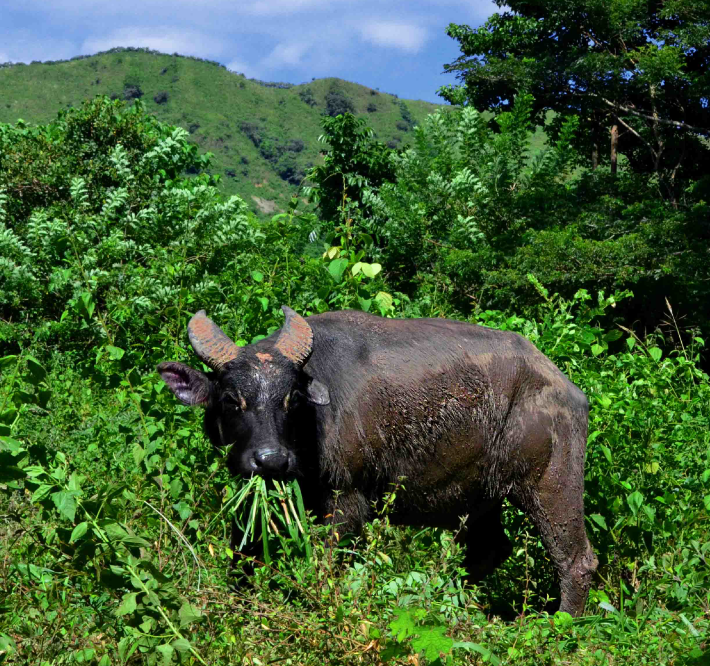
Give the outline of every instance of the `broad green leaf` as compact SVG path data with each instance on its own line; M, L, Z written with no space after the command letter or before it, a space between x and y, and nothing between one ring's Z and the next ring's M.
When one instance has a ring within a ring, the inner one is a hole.
M121 348L110 345L106 345L105 349L108 351L109 357L112 360L120 360L125 355L125 350L121 349Z
M450 654L454 643L453 639L445 635L447 628L444 626L435 626L431 627L417 627L416 632L420 635L412 640L412 648L418 654L423 652L429 663L439 658L440 653Z
M633 515L636 516L644 500L644 496L638 491L634 491L634 492L627 496L627 501Z
M353 276L357 275L363 267L363 263L362 262L358 262L353 265L353 266L351 270Z
M10 437L0 436L0 451L6 451L15 454L19 453L22 448L23 448L21 442Z
M0 632L0 662L3 661L4 657L11 655L16 652L17 649L14 641L11 637L4 633Z
M374 278L377 274L381 272L382 267L379 263L375 263L371 264L363 263L362 266L362 270L363 274L369 278Z
M564 631L568 629L573 626L574 622L573 618L569 613L562 611L557 611L554 616L554 624L557 629Z
M603 445L600 444L600 448L602 451L605 457L610 464L612 463L612 455L611 451L607 446Z
M140 444L136 442L133 446L132 453L135 466L138 467L144 458L145 458L146 452Z
M605 530L608 531L607 523L604 517L599 514L592 514L588 517L600 527Z
M88 523L85 521L78 524L73 530L70 537L70 543L74 543L76 541L80 539L87 533L88 527Z
M187 639L183 638L178 638L171 643L172 647L182 653L188 652L191 648L191 644Z
M11 367L15 367L18 358L17 355L8 355L0 358L0 371L4 372L6 368Z
M162 657L162 662L163 666L168 666L172 663L174 652L174 646L167 644L159 646L155 649Z
M269 304L269 299L265 297L257 297L257 299L260 303L264 312L266 312L268 308Z
M187 520L192 515L192 511L189 506L185 501L182 500L172 506L178 513L182 521Z
M631 350L634 348L635 344L635 339L630 337L625 340L630 351Z
M397 641L401 642L414 633L416 629L414 621L410 614L409 610L401 608L397 608L395 611L397 615L389 624L390 631L395 635Z
M336 283L340 283L342 279L344 271L346 270L348 262L346 258L339 258L330 262L328 269L329 272L335 281Z
M47 373L43 366L34 358L35 357L30 356L27 359L27 368L30 373L31 377L31 383L36 386L36 385L45 380Z
M653 462L646 464L644 469L648 473L653 474L657 474L660 469L660 465L658 462L654 461Z
M603 601L599 603L600 608L609 612L614 613L618 613L618 611L614 606L607 602Z
M261 283L264 279L264 274L256 270L255 270L251 272L251 276L254 281Z
M75 519L77 504L73 493L66 491L58 491L51 495L53 501L60 515L73 523Z
M358 303L360 307L361 310L368 313L372 304L372 299L366 299L362 297L358 296Z
M382 309L388 310L393 307L393 297L388 293L380 291L375 295L375 300Z
M649 349L649 354L653 359L654 361L659 362L662 356L662 351L661 349L657 347L652 347L654 348Z
M591 348L592 353L595 357L600 355L604 350L602 346L598 344L594 344Z
M132 613L136 610L137 606L137 601L138 592L131 592L125 594L119 607L116 612L116 616L121 616L126 615Z
M706 511L710 512L710 495L705 495L704 500L704 504Z
M203 617L202 612L196 606L192 605L186 601L181 606L178 613L180 620L180 627L184 628Z

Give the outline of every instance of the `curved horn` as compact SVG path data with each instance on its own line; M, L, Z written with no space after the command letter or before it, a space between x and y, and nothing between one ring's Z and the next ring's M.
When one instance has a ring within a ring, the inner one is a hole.
M306 361L312 352L313 340L313 331L304 318L287 306L281 306L285 316L285 322L275 344L275 348L285 357L297 365L302 366Z
M206 315L205 310L199 310L191 319L188 325L188 336L194 351L203 362L214 370L219 370L227 363L237 358L240 352L240 348L210 319Z

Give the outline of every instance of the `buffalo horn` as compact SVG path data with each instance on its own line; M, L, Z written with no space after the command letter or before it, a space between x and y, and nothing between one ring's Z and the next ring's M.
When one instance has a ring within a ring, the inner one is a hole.
M285 322L277 339L275 347L283 356L298 366L303 365L311 354L313 343L313 331L304 318L287 306L281 306L285 316Z
M210 319L206 315L205 310L199 310L191 319L188 325L188 334L190 342L196 354L206 365L215 370L219 370L227 363L237 358L240 348Z

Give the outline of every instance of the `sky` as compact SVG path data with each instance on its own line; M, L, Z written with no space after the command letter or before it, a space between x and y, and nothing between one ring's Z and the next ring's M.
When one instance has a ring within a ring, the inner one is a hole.
M455 82L455 76L442 74L443 64L452 62L459 54L456 42L444 34L449 22L480 26L497 8L487 0L55 0L0 0L0 63L55 60L90 54L120 46L146 47L164 52L196 56L218 61L230 69L261 80L299 83L333 75L407 98L441 102L435 91L442 85Z

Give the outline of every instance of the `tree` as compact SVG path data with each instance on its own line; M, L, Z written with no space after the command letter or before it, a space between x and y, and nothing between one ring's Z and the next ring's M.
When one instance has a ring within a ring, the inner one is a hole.
M317 205L321 220L332 222L338 219L344 195L355 205L360 205L362 192L365 186L377 188L381 183L394 178L394 168L390 158L392 151L381 142L375 139L373 130L368 127L365 120L357 118L349 112L335 117L323 116L322 123L324 134L319 137L320 142L329 144L329 149L326 153L323 164L315 167L310 171L308 178L315 186L307 190L311 201Z
M657 174L665 186L665 194L674 200L682 186L677 182L699 177L702 161L710 159L710 72L710 5L703 0L532 0L494 0L504 11L494 14L481 28L473 29L465 25L450 24L446 33L460 43L462 55L444 70L457 73L463 87L444 86L439 93L451 103L469 103L480 109L508 109L515 95L526 91L535 95L535 123L544 125L547 110L556 112L557 118L548 129L553 136L559 131L563 117L578 114L582 123L576 141L594 169L600 163L605 135L609 143L608 159L615 173L618 153L625 155L634 171Z

